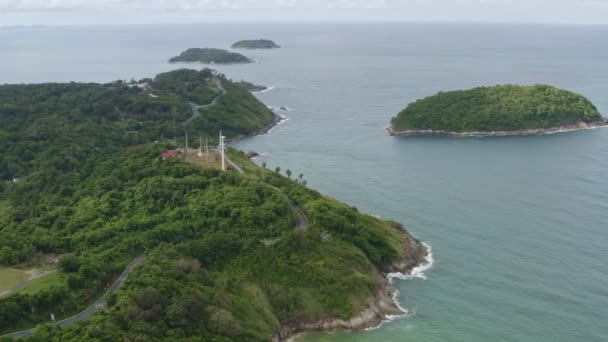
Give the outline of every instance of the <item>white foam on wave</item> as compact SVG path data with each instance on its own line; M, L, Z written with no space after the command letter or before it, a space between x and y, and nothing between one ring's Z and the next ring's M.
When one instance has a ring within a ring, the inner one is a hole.
M427 248L428 253L424 263L414 268L407 274L396 272L389 273L386 277L391 284L393 283L395 279L408 280L417 278L426 280L427 278L424 272L430 269L433 265L434 261L431 246L425 243L421 243ZM404 313L396 315L387 315L383 321L377 326L365 329L366 330L375 330L387 323L395 320L410 317L416 314L415 310L409 310L401 305L399 298L400 291L396 289L393 294L393 300L395 305Z
M265 93L273 90L277 88L274 86L271 86L267 87L267 88L263 90L251 92L254 93Z
M395 320L404 318L408 318L415 315L415 311L408 310L407 308L402 307L400 302L398 298L400 293L399 290L395 290L392 297L393 300L396 305L402 312L401 314L393 315L386 315L384 320L376 326L364 329L365 331L369 331L374 330L381 328L385 324L391 322Z
M421 243L427 248L428 254L426 258L425 257L425 262L413 268L410 272L406 274L399 272L394 272L387 274L387 278L389 282L393 283L394 279L408 280L417 278L426 280L427 278L424 272L428 270L433 267L434 261L432 251L432 247L425 243Z

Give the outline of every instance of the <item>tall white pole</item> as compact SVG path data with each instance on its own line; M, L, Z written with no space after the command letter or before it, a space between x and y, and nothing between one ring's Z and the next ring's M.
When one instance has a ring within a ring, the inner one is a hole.
M223 137L221 130L220 133L220 142L221 160L221 166L223 171L225 171L225 162L224 143L224 135Z
M203 156L202 147L202 137L199 137L199 149L198 156L199 158Z
M188 137L187 128L186 131L186 156L188 156Z

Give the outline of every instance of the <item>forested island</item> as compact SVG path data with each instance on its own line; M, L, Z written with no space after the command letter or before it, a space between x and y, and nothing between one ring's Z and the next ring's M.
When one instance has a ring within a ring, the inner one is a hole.
M597 127L607 125L608 123L600 114L595 106L586 98L572 92L545 85L522 86L516 85L501 85L492 87L480 87L468 90L444 92L411 103L392 120L388 132L392 135L417 135L438 134L456 136L492 136L545 134L559 131Z
M259 39L255 40L242 40L237 42L232 45L232 48L237 49L268 49L281 48L274 41L265 39Z
M227 51L227 50L211 48L189 48L181 53L179 56L172 57L169 61L170 63L185 62L195 62L207 64L239 64L252 63L253 61L246 57L238 53Z
M292 178L292 171L255 166L239 151L229 149L228 156L235 165L224 172L211 164L200 164L195 153L184 153L184 135L188 129L191 148L198 149L199 134L214 144L220 131L231 137L254 133L272 120L272 113L245 89L207 68L201 71L179 70L134 82L90 83L59 83L0 86L0 277L0 335L35 327L29 341L148 341L241 340L254 341L283 340L298 332L336 328L358 329L376 325L388 314L397 314L400 310L392 301L392 288L382 276L388 272L406 272L425 261L428 250L397 223L374 218L307 187L302 175ZM36 268L53 272L23 287L7 276ZM95 303L102 303L77 321L72 316ZM58 321L68 318L61 329L51 326L51 316ZM125 284L113 291L115 280Z

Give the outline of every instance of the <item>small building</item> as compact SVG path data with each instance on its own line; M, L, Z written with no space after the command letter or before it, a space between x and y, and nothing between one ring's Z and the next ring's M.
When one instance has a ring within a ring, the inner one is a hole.
M168 150L161 155L164 161L165 160L168 158L171 158L176 159L178 155L178 151L175 149L170 149L172 150Z

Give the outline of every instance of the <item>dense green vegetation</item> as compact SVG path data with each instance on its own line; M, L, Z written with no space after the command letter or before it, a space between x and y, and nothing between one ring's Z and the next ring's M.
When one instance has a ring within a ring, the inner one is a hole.
M189 341L268 340L280 324L331 317L347 318L363 308L372 292L377 288L379 267L405 254L403 247L407 236L400 233L392 223L361 214L356 209L334 201L287 178L248 162L242 153L230 150L231 158L244 166L246 175L207 169L182 161L158 157L172 144L158 140L174 112L181 118L188 117L182 100L212 101L219 92L213 86L211 71L176 71L148 80L151 91L117 82L109 84L53 84L0 86L0 266L33 263L44 253L62 254L57 273L31 291L21 291L0 300L0 334L47 322L52 312L59 320L82 309L95 300L134 257L145 253L148 258L109 302L110 308L86 321L61 329L39 326L31 341L118 341L182 340ZM220 77L227 93L217 100L219 108L242 110L258 104L243 88ZM295 229L296 217L281 192L303 209L310 223L306 232ZM217 119L222 113L213 106L205 120ZM235 119L234 133L250 126Z
M232 45L232 48L251 49L270 49L277 48L281 47L271 40L263 39L259 39L257 40L242 40L237 42Z
M220 130L229 138L252 134L272 123L273 115L269 109L253 96L221 75L216 74L207 68L201 71L180 69L129 85L121 81L106 84L80 83L21 85L0 85L0 180L17 178L31 170L39 169L43 164L54 163L63 165L63 171L81 168L81 157L90 158L96 154L111 153L108 149L117 143L123 146L170 138L174 136L173 119L177 122L177 138L182 144L186 129L180 124L193 115L188 101L201 105L209 104L218 97L217 104L201 111L209 111L209 118L202 115L188 127L192 144L201 136L216 140ZM221 82L226 91L223 96L216 81ZM70 178L61 180L68 183L72 182ZM0 250L0 262L4 259ZM201 124L210 121L210 125Z
M514 131L518 130L556 127L567 124L586 123L598 121L601 117L596 108L589 100L577 94L545 85L524 86L510 85L489 87L482 87L461 91L440 92L436 95L419 100L410 104L392 120L392 128L397 131L410 130L424 130L428 129L458 132L475 131Z
M235 137L247 135L260 131L273 122L274 115L270 109L256 98L250 94L248 90L239 85L232 83L225 83L224 88L227 93L220 97L214 106L200 109L201 116L192 122L191 126L194 132L218 132L222 129L222 133L228 137Z
M221 49L207 48L189 48L181 53L179 56L173 57L168 61L172 63L181 62L198 62L208 64L226 64L249 63L253 62L250 59L240 54Z

